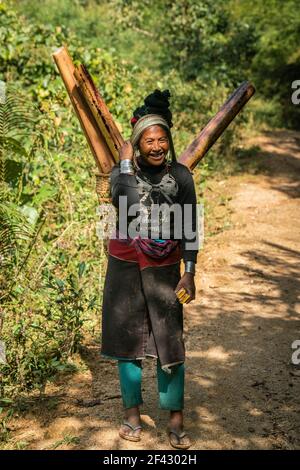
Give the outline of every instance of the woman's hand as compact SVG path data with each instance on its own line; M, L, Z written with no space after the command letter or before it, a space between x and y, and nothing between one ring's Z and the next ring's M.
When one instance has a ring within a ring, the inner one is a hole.
M181 278L175 290L175 292L180 302L188 304L189 303L193 300L195 299L195 289L194 274L187 272L185 272ZM189 295L188 299L187 295Z
M120 146L119 152L119 156L120 160L126 160L124 159L133 160L133 153L134 153L132 145L130 141L129 140L125 142L124 143L121 148Z

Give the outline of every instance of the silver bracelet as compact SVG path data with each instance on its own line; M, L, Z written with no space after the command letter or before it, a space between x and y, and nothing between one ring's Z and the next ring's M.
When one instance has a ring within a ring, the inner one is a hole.
M120 173L125 174L134 174L134 170L132 162L130 159L120 160Z
M195 263L192 261L185 261L185 272L191 273L195 275L196 270L195 269Z

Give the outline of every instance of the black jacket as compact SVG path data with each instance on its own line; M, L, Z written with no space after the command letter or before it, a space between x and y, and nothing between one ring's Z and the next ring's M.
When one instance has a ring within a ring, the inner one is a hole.
M196 262L198 249L196 196L193 178L189 170L183 165L177 162L173 162L168 165L164 164L158 167L152 166L140 165L140 169L135 175L121 174L119 164L112 169L111 176L111 191L112 201L115 207L119 210L119 200L120 196L127 196L127 210L125 224L122 218L120 210L118 216L118 226L120 230L124 231L124 226L128 227L131 222L144 215L144 220L146 220L154 204L160 205L167 204L170 208L174 208L174 204L178 204L181 208L181 216L177 219L171 210L166 216L165 223L169 216L170 239L177 239L181 240L181 246L184 260ZM152 227L155 226L151 235L149 223L148 225L147 238L159 239L163 238L162 225L162 219L157 220L157 226L152 222ZM128 212L135 203L139 208L139 212L134 216L128 217ZM182 234L178 234L182 229Z

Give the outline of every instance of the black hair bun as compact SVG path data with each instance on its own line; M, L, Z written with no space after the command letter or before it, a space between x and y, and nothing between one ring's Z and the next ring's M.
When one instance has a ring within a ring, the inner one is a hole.
M156 89L153 93L149 94L144 100L144 105L136 109L133 114L135 121L144 116L150 114L156 114L160 115L167 121L170 128L173 126L172 119L172 114L169 109L170 105L169 101L170 95L171 97L169 90L159 91L161 90Z

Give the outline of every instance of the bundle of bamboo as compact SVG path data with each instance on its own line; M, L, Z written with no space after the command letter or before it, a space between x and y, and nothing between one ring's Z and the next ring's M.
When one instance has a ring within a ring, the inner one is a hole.
M85 66L81 64L77 69L74 65L66 47L60 47L53 55L71 100L96 161L99 171L96 175L97 179L97 192L101 201L109 198L108 177L112 168L118 160L118 150L123 145L124 140L115 123L113 118ZM215 116L188 147L179 158L179 162L185 165L192 170L200 161L255 92L254 86L245 80L230 97Z
M53 57L57 66L71 100L74 109L78 117L95 160L98 169L95 173L96 181L96 191L99 198L99 202L109 202L109 175L112 168L118 160L118 150L123 145L124 141L105 103L86 68L81 64L77 69L74 65L66 47L64 45L54 53Z

